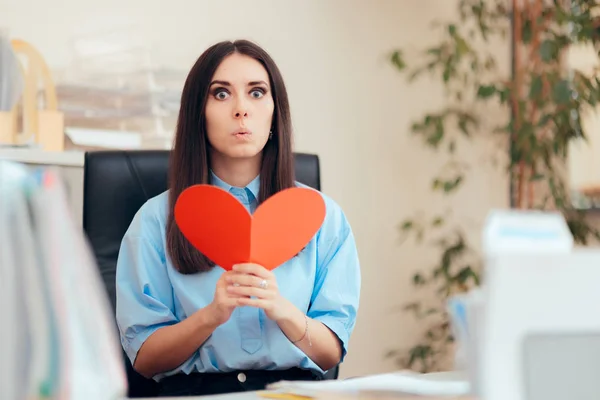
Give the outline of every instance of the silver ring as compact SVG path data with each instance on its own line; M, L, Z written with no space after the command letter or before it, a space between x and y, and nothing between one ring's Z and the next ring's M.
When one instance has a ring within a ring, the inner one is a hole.
M267 280L263 279L260 284L259 287L262 289L267 289L268 285L268 284Z

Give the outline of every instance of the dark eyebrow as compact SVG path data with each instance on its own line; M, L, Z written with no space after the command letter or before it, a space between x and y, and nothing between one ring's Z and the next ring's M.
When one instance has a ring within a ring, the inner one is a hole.
M213 85L218 84L225 86L230 86L232 85L228 82L227 81L215 80L210 83L209 87Z
M213 85L218 84L224 86L231 86L231 84L229 82L220 80L214 80L216 81L212 81L209 86L210 87ZM254 86L262 84L268 87L269 85L264 81L260 80L258 81L252 81L248 83L248 86Z
M262 84L268 87L269 85L265 82L261 80L257 81L255 81L249 82L248 86L254 86Z

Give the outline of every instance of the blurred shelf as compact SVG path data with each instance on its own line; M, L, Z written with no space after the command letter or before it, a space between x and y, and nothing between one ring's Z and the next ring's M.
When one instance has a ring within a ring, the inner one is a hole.
M83 167L84 163L84 151L73 151L51 152L33 148L0 148L0 160L14 161L15 162L30 164L50 165L79 167Z

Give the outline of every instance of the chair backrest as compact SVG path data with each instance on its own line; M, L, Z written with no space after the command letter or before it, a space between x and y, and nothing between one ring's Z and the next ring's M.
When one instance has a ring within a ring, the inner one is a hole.
M167 190L168 169L170 150L143 150L141 151L94 151L85 153L84 177L83 227L96 258L114 309L115 301L115 268L121 241L135 214L147 200ZM320 186L319 160L317 155L296 153L295 158L296 177L299 182L319 190Z
M118 150L112 151L94 151L85 153L84 175L83 227L94 254L114 311L115 305L115 280L116 264L121 241L135 214L147 200L167 190L170 150L136 150L132 151ZM295 153L295 162L296 178L299 182L319 190L320 186L320 176L319 159L317 155L300 153ZM136 374L126 359L130 384L130 397L145 396L152 396L152 381L147 380ZM328 378L337 378L337 369L328 373Z

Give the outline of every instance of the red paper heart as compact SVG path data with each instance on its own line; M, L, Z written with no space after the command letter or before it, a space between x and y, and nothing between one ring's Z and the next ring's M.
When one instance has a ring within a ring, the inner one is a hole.
M325 217L325 204L321 195L317 191L304 188L290 188L277 193L262 203L252 216L235 197L228 192L215 186L202 184L192 186L183 191L176 202L174 212L175 221L183 234L195 248L226 270L231 270L234 265L240 263L255 263L271 270L282 264L301 251L317 232Z

